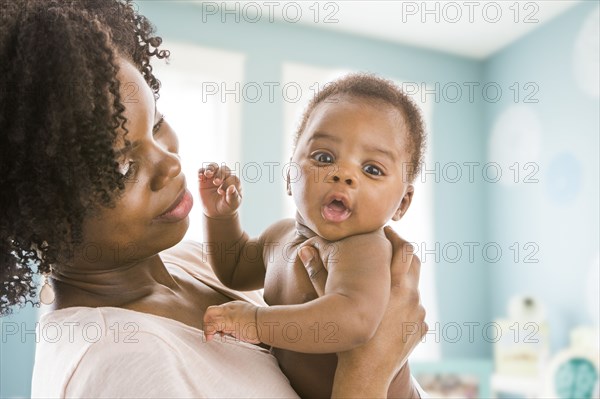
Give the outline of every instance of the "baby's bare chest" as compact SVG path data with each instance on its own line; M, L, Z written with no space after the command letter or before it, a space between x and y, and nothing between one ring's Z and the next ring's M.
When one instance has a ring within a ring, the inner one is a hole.
M318 297L305 268L297 255L299 249L306 245L310 245L314 240L305 240L296 238L284 244L270 248L264 253L266 272L264 291L264 299L270 305L280 305L299 304L308 302ZM327 397L331 396L333 378L338 358L333 354L305 354L274 348L273 353L277 359L280 367L290 381L293 388L298 392L301 397ZM330 251L320 245L320 255L322 259L327 259Z

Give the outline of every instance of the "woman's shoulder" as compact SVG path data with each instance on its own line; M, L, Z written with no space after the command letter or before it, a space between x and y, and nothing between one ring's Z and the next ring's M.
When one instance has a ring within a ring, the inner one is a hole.
M208 263L206 252L205 244L199 242L186 240L160 253L160 257L168 268L174 268L182 270L204 284L213 289L234 300L243 300L261 306L266 306L261 292L257 291L238 292L226 287L221 283Z
M146 343L150 341L154 344L164 345L168 346L172 336L180 336L186 332L193 335L197 335L199 330L172 319L155 315L117 307L81 307L77 306L51 311L41 316L37 328L37 341L36 356L62 357L65 362L76 361L86 354L91 347L104 347L111 346L116 343Z
M121 326L134 325L137 330L143 330L154 331L164 323L176 322L175 320L126 308L106 306L98 307L74 306L44 313L39 319L37 334L41 337L45 337L46 341L63 342L74 342L80 337L84 342L97 343L100 338L122 330ZM83 332L77 337L74 332Z
M131 369L133 361L139 362L139 354L144 353L145 362L154 360L147 355L156 355L162 357L173 349L169 341L174 332L171 324L178 322L157 316L115 307L70 307L43 314L37 326L37 342L32 384L32 397L64 397L76 381L86 381L87 386L96 382L85 376L90 370L89 364L95 364L101 369L112 363L114 369L123 371L122 367Z

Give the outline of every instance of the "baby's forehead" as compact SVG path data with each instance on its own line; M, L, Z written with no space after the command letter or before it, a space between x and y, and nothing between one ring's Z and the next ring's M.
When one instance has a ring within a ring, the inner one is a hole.
M397 144L402 147L406 147L409 138L408 125L405 118L404 113L399 107L386 101L376 98L371 98L342 95L335 95L327 98L323 101L316 105L308 119L305 131L312 131L319 126L334 121L347 120L356 123L362 123L361 119L370 120L374 120L376 124L384 119L387 123L388 129L365 129L374 140L378 134L392 134Z
M328 113L349 112L354 112L358 109L364 113L383 114L394 120L395 124L399 126L401 131L405 129L405 111L399 106L382 99L374 97L368 97L344 94L337 94L326 98L314 107L308 120L317 116L322 116Z

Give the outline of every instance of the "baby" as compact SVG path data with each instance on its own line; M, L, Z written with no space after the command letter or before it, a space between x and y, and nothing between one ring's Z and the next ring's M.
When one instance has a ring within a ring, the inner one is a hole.
M400 220L410 206L414 191L412 183L419 170L424 146L424 129L419 110L405 94L391 82L371 75L352 74L329 84L308 105L296 135L290 171L287 176L287 191L294 199L297 209L296 219L282 220L269 227L257 239L251 239L241 228L237 211L241 201L240 180L227 168L214 164L199 170L200 194L204 208L208 259L220 281L230 288L243 291L264 288L264 299L271 306L259 307L239 301L211 307L204 314L204 328L208 341L217 333L230 334L244 341L272 346L282 368L295 388L300 387L294 381L314 380L314 390L298 393L302 396L330 396L336 356L314 355L345 351L366 343L375 332L383 316L389 298L390 280L391 245L382 231L388 220ZM315 245L328 272L325 290L322 296L318 296L298 256L300 247ZM312 367L296 367L301 362L310 362Z

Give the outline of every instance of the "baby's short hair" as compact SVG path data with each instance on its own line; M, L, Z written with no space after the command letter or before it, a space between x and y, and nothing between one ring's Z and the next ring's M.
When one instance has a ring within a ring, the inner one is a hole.
M405 169L410 182L414 181L415 177L419 174L425 147L426 137L421 112L414 102L393 82L370 74L360 73L354 73L328 83L310 102L304 112L299 126L294 137L294 149L307 124L308 119L317 105L332 96L341 95L384 102L398 109L402 115L408 128L408 146L407 150L410 155L409 168Z

